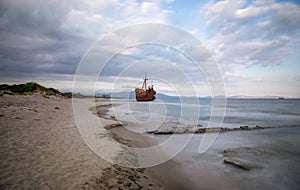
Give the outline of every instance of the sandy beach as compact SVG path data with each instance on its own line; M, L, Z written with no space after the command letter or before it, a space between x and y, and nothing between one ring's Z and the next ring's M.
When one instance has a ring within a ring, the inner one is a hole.
M145 169L132 169L116 166L102 159L98 156L88 147L79 133L74 120L72 108L72 100L57 96L53 96L43 97L39 94L31 95L3 95L0 99L0 158L0 189L160 189L164 187L151 179Z

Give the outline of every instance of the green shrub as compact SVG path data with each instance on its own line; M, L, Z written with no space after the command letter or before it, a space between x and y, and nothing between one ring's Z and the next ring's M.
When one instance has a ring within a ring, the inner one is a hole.
M47 88L35 82L29 82L25 84L18 84L8 85L6 84L0 85L0 90L3 91L9 91L14 94L31 94L37 92L45 92L46 95L52 95L61 94L59 91L53 88Z

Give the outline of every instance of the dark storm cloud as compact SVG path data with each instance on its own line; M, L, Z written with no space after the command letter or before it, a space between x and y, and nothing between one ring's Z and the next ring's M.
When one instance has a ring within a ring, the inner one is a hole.
M165 19L165 11L160 8L158 4L152 3L153 7L145 6L143 2L130 1L126 2L120 1L104 1L100 0L90 1L63 1L53 0L45 1L29 0L25 1L17 0L12 1L8 0L2 0L0 3L0 80L4 81L7 78L18 78L26 76L31 77L34 72L35 78L46 73L51 74L74 74L79 63L82 57L88 49L98 38L119 28L130 25L134 23L147 22L160 22ZM156 9L149 9L156 6Z
M34 73L36 76L40 74L50 73L69 74L74 73L83 53L92 42L90 39L76 35L76 31L73 33L67 32L62 29L63 22L68 13L69 9L62 4L58 5L56 1L25 1L21 2L15 1L2 1L0 5L1 9L0 28L0 38L1 42L0 49L0 76L15 78L22 77Z

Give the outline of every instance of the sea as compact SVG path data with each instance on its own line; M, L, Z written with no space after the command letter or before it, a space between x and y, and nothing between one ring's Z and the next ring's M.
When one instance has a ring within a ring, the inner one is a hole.
M222 132L217 134L215 139L204 152L199 151L200 144L205 137L205 134L194 134L188 144L177 154L171 160L178 164L168 167L169 172L174 176L181 189L276 189L280 190L285 189L300 189L300 99L226 99L225 104L214 104L210 98L179 98L178 97L157 99L152 102L137 102L132 99L111 99L113 106L109 111L108 114L114 115L118 120L126 125L127 129L137 133L146 134L150 131L163 131L168 130L215 127L238 128L241 126L247 126L251 127L260 126L265 129L249 130L234 130L227 132ZM223 162L226 159L236 160L251 166L250 170L244 170ZM168 139L170 135L151 135L149 136L159 143ZM180 144L187 134L173 134ZM213 118L218 118L217 122L210 123ZM214 109L218 111L214 114ZM177 147L177 142L173 144Z

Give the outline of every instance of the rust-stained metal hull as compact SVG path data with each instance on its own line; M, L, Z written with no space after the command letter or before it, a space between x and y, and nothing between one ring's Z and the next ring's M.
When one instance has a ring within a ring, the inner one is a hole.
M156 91L152 90L154 89L149 89L145 91L144 89L137 88L135 89L136 99L138 101L151 101L155 100L156 96L155 98Z
M138 101L151 101L155 100L156 97L155 96L156 92L153 87L153 85L147 87L147 76L145 73L145 77L143 83L142 88L137 88L135 89L136 99Z

